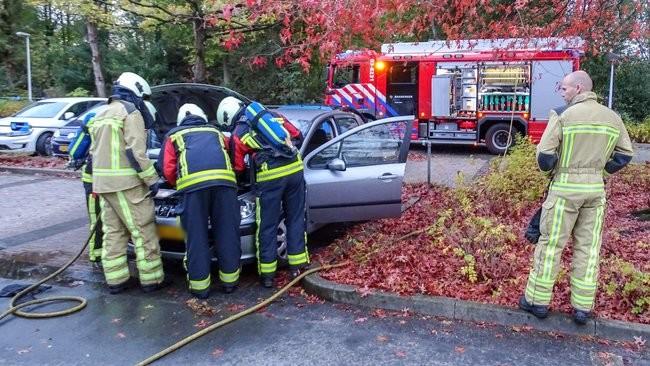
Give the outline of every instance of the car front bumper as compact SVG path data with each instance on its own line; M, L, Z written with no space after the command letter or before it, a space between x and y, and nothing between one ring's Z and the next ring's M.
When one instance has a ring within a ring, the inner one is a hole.
M8 136L8 134L4 132L0 132L0 151L4 152L21 153L35 153L35 148L36 140L40 135L41 131L34 129L29 135L21 136Z
M67 157L69 154L69 141L62 141L54 139L52 141L52 151L53 155L60 157Z

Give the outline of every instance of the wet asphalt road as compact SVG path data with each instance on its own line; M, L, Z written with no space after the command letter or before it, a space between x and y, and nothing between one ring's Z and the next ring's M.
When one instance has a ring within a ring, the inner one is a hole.
M586 365L650 365L650 354L647 349L629 350L629 345L515 328L451 321L405 313L393 313L320 301L295 290L264 310L217 330L160 361L164 365L192 364L327 365ZM72 294L88 297L89 305L81 312L64 318L37 320L10 318L0 322L0 365L118 365L133 364L210 324L229 316L268 297L273 291L258 287L254 266L245 266L240 289L231 296L215 292L207 303L215 314L201 315L186 303L190 298L184 288L184 276L178 262L165 262L166 274L175 281L173 286L155 294L143 294L137 287L121 295L110 295L101 284L101 272L88 266L82 268L86 273L82 284L60 283L42 295ZM41 177L0 174L0 251L39 250L49 254L48 247L56 243L68 246L72 252L85 238L82 186L75 180ZM328 226L310 236L311 252L332 241L345 227ZM10 283L27 282L0 278L0 288ZM8 306L9 299L0 298L0 309ZM57 308L58 304L46 306L43 310Z

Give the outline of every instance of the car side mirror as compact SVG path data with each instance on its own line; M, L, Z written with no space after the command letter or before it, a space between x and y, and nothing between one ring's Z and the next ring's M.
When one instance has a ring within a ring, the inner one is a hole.
M337 171L346 171L346 165L345 161L339 158L334 158L327 164L327 168L330 170Z
M74 117L75 115L75 113L73 112L66 112L65 114L64 112L63 119L66 120L67 120Z

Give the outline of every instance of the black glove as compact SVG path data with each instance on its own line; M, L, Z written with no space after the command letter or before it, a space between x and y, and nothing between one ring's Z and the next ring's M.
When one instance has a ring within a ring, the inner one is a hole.
M149 186L150 193L150 197L155 197L157 194L159 190L159 183L157 182Z
M66 167L74 170L78 170L84 165L85 161L86 160L81 160L73 159L69 161Z

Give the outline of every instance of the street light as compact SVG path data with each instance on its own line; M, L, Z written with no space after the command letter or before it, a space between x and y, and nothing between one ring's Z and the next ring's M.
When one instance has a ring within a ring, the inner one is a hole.
M31 103L32 99L32 88L31 71L30 48L30 35L29 33L21 32L17 32L16 35L20 37L24 37L26 42L26 50L27 72L28 94L28 98Z
M620 58L620 56L614 53L610 52L607 55L607 59L610 63L610 76L609 87L608 106L611 110L612 107L613 99L614 75L614 65Z

